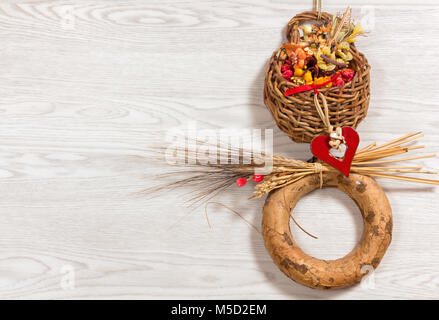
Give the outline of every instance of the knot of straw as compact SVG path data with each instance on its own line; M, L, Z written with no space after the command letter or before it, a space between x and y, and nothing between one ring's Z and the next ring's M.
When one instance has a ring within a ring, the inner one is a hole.
M330 123L329 114L329 110L326 98L322 93L316 92L314 96L314 101L315 107L322 121L325 126L328 133L331 137L331 141L329 143L332 148L340 149L341 142L345 143L344 138L342 135L342 129L339 127L334 128ZM333 138L331 135L332 132L336 133L339 138ZM320 104L319 99L319 95L322 99L323 109Z
M313 162L314 169L314 173L315 173L319 174L320 180L320 190L323 186L323 175L324 167L321 163L317 162L315 162L314 164Z

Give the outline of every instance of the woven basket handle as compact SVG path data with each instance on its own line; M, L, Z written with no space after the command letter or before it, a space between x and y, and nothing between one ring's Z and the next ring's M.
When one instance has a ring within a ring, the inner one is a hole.
M300 42L300 37L299 26L304 22L311 20L318 20L319 16L319 11L307 11L297 15L290 20L287 26L286 33L287 38L290 43L294 43L296 44ZM321 12L321 19L319 20L326 21L332 21L333 15L325 12Z

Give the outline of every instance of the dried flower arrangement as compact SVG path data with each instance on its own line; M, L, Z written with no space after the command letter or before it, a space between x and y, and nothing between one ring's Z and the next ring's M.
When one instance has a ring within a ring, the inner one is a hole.
M359 25L354 24L351 17L351 10L349 7L342 16L332 15L328 13L315 11L303 12L292 18L287 27L287 37L289 42L284 44L273 54L265 74L264 97L264 102L272 114L279 128L283 131L295 142L311 142L315 135L323 133L326 129L322 124L314 107L313 92L319 91L327 97L330 122L335 126L356 128L367 114L370 97L370 67L365 57L356 49L355 44L357 37L366 34Z
M282 47L288 58L284 60L281 66L282 76L287 80L292 82L295 86L313 85L325 86L329 88L333 86L340 87L352 81L356 72L349 68L349 63L353 60L353 56L350 50L350 44L355 42L358 36L366 35L359 24L355 25L351 20L351 10L349 7L342 17L338 18L334 15L332 20L321 20L312 24L304 24L298 28L302 31L299 43L285 43ZM291 89L286 91L285 96L298 92L298 89Z

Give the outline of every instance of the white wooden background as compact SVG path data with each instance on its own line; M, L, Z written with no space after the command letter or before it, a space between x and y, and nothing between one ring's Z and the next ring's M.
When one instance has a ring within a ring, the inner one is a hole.
M202 208L193 212L182 208L179 193L168 193L152 200L135 193L151 185L151 176L157 171L145 151L150 146L152 134L196 120L200 126L208 128L273 128L274 123L262 100L263 73L270 55L284 40L284 27L292 16L310 7L312 1L272 0L207 1L203 0L145 0L12 1L2 0L0 7L0 298L205 298L330 299L439 298L439 192L437 188L409 183L379 180L390 200L394 215L394 237L387 253L374 275L374 286L358 286L338 291L316 291L293 283L278 270L265 250L261 236L233 214L216 205L209 205L210 229L207 225ZM386 141L412 131L423 130L428 152L439 152L439 71L439 6L436 1L349 0L357 17L373 12L375 24L369 37L360 40L358 46L367 56L372 67L372 98L369 116L358 128L363 142ZM362 224L358 210L348 197L334 190L322 190L306 196L294 212L296 219L309 231L319 236L318 240L311 239L293 227L293 233L305 251L319 258L337 258L347 253L361 237ZM223 195L216 200L236 209L258 227L261 220L260 202L245 200L251 191L251 185ZM276 128L276 151L303 159L309 156L308 145L293 144ZM347 4L347 0L323 1L328 12L341 12ZM420 161L429 168L439 168L437 158Z

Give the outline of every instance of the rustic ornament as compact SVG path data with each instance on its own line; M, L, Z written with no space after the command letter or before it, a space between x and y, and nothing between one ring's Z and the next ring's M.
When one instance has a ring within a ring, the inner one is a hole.
M323 289L343 288L358 283L366 273L364 266L377 267L391 242L392 232L392 213L387 197L372 177L439 185L439 181L399 175L410 173L436 174L436 171L424 171L421 166L396 165L392 163L432 157L436 155L426 155L402 158L392 158L423 147L407 145L422 136L421 132L411 133L381 145L373 143L358 149L359 137L355 129L367 113L369 104L370 68L365 57L356 49L354 42L357 36L364 34L360 26L352 23L350 7L340 18L321 11L321 1L314 0L314 11L300 13L287 24L287 36L289 41L273 54L266 72L264 91L264 101L279 127L295 142L311 142L311 151L320 161L302 161L278 155L256 154L242 148L218 150L239 161L243 154L253 154L251 163L233 162L225 164L200 161L197 149L192 150L185 147L177 152L203 168L193 169L194 178L184 178L168 185L172 188L193 184L201 190L191 199L196 202L209 199L235 182L238 187L244 186L250 178L256 183L252 199L268 196L263 208L262 233L266 247L273 260L288 277L301 284L312 288ZM294 241L289 226L291 211L303 195L322 187L334 187L348 194L357 203L363 217L364 229L360 242L351 252L341 259L326 261L311 257L302 251ZM271 160L272 171L262 176L255 173L270 155Z
M264 239L265 245L273 260L284 274L296 282L309 287L319 289L334 289L343 288L359 282L367 273L364 267L377 268L392 239L392 212L385 193L373 179L366 176L355 174L346 177L338 173L323 173L323 187L334 187L348 194L359 206L363 219L364 226L362 238L355 248L344 257L336 260L322 260L309 256L300 249L291 234L289 224L291 212L301 197L308 193L320 188L320 178L318 174L311 175L285 187L270 193L265 203L263 211L262 232Z
M329 26L335 21L336 26L342 26L341 18L316 10L300 13L291 19L286 28L287 43L274 52L266 69L264 87L264 103L270 111L278 126L282 130L295 142L302 142L309 143L317 135L323 134L326 129L325 124L314 119L320 117L313 106L313 90L317 89L328 98L330 122L335 126L356 128L367 115L370 99L370 66L366 58L347 37L343 42L347 44L347 48L336 53L327 53L331 56L334 55L331 60L336 63L342 56L346 59L353 58L349 62L347 68L339 72L342 77L333 77L341 67L328 62L322 61L321 56L327 56L317 51L317 63L306 67L314 73L313 84L306 84L304 78L305 73L303 69L290 69L297 71L292 79L286 79L283 75L281 70L286 61L294 62L289 58L299 52L298 47L308 42L310 37L305 41L301 35L301 26L315 20L319 26ZM331 30L321 27L318 31L312 31L311 38L319 46L330 40ZM358 27L355 34L349 29L345 35L353 35L352 40L359 32ZM335 67L330 71L322 70L325 66ZM340 30L337 36L339 40L343 40L340 34L346 30ZM329 34L328 39L323 38ZM333 43L338 39L333 39Z
M339 145L341 150L336 149L331 147L330 143L331 141L331 136L318 136L313 139L311 143L311 150L314 156L325 162L342 172L345 176L349 176L350 169L352 161L356 151L359 144L359 137L356 131L349 127L344 127L342 130L342 136L345 142ZM332 135L332 139L337 136ZM338 158L337 155L343 156ZM336 153L341 152L342 154Z

